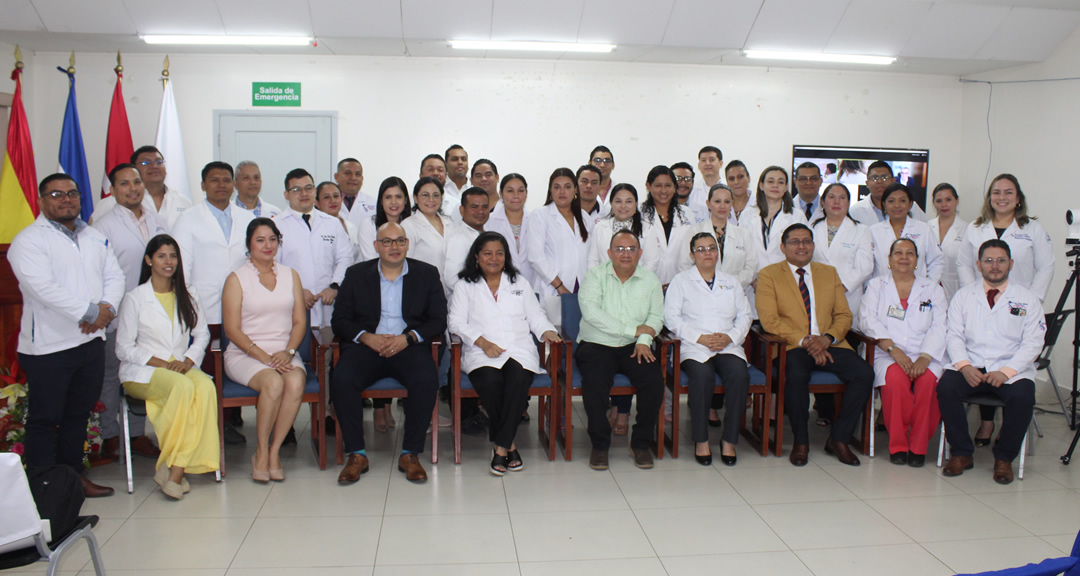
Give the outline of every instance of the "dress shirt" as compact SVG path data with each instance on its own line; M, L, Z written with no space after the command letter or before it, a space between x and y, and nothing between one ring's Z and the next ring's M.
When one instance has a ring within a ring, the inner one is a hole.
M664 315L663 293L660 282L655 274L641 266L637 267L634 274L624 283L615 274L613 264L609 261L588 271L579 293L579 300L582 313L578 342L585 341L611 347L621 347L636 343L651 346L653 337L643 333L635 339L635 333L640 325L644 324L650 327L658 334L663 325Z
M137 217L131 209L118 205L115 209L120 215L133 223L145 242L149 242L150 238L149 212L144 209L141 217Z
M225 238L229 238L231 234L232 223L231 206L227 205L225 209L221 210L217 208L207 200L206 204L219 225L223 233Z
M814 286L812 276L810 263L801 268L804 270L804 280L808 288L810 299L811 310L815 312L811 314L809 335L821 335L816 316L817 316L814 301ZM800 277L797 271L800 268L788 262L788 265L794 278L796 286L799 286Z
M408 273L408 265L407 261L402 264L402 270L398 277L392 281L385 277L381 263L377 267L380 278L380 296L381 310L380 321L376 329L377 334L402 334L407 326L403 318L402 307L404 278ZM355 343L360 343L360 338L367 330L363 330L354 339ZM413 331L413 332L419 340L419 334Z
M806 203L799 194L795 194L795 202L799 210L805 215L808 205L810 208L810 217L808 218L808 222L820 217L822 213L821 204L821 199L820 195L816 197L814 201L810 203Z
M280 213L280 209L273 205L265 202L259 197L255 208L250 210L254 215L256 217L272 217ZM234 197L233 204L239 208L246 210L248 210L247 206L240 200L238 195Z

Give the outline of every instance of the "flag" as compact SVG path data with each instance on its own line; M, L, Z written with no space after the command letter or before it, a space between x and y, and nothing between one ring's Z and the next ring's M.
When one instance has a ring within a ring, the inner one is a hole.
M74 68L65 69L57 66L58 70L68 75L69 83L69 93L64 117L59 152L59 170L73 178L81 195L81 218L88 223L94 209L94 205L76 102L75 81Z
M37 180L30 134L21 95L21 67L17 67L12 74L12 80L16 83L11 109L5 152L0 170L0 244L9 244L22 229L33 223L39 212L37 200Z
M109 117L106 146L105 163L105 170L100 197L104 198L111 195L108 175L116 165L129 162L134 150L131 133L122 92L122 71L116 70L117 80L114 90Z
M169 192L181 192L190 199L191 192L181 133L181 128L172 87L172 82L166 79L159 117L155 145L165 159L168 167L165 184Z

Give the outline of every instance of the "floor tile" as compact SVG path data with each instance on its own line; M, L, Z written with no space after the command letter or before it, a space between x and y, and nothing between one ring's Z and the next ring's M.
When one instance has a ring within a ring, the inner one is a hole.
M166 568L177 569L200 568L228 568L244 540L253 521L249 518L176 518L164 519L128 519L102 548L106 569L150 570Z
M748 504L767 504L856 500L857 496L819 467L814 465L798 468L790 465L786 467L776 468L754 468L742 469L737 466L720 472Z
M633 509L698 507L703 505L714 506L742 505L746 503L730 484L713 467L704 467L698 471L653 471L647 474L638 473L638 471L613 473L616 482L626 500Z
M374 576L411 576L421 574L435 576L518 576L520 572L517 563L494 563L490 564L455 564L433 565L379 566L374 568Z
M857 546L868 546L911 543L911 539L871 508L865 502L823 502L756 506L755 510L792 550Z
M286 481L272 483L272 488L258 516L263 517L282 517L379 516L383 514L387 490L388 479L385 475L381 477L370 473L362 475L361 480L351 485L341 485L336 482L336 474L331 477L288 477Z
M893 465L888 460L888 456L884 455L869 462L865 459L862 466L857 467L843 466L829 466L821 468L828 474L857 496L864 499L917 497L956 494L964 494L961 490L948 482L941 476L927 469Z
M469 514L507 513L507 504L503 486L503 480L490 474L483 476L462 476L442 475L430 477L424 484L414 484L400 477L391 478L387 495L385 513L388 516L409 515Z
M157 488L130 517L137 518L223 518L227 517L254 518L259 514L272 488L271 484L258 484L248 479L237 477L220 483L192 484L192 490L180 501L176 501L166 496Z
M959 573L970 573L1005 569L1039 562L1045 559L1064 556L1058 549L1038 537L971 540L966 541L926 543L921 545L952 570Z
M834 576L861 576L867 574L878 576L907 576L915 574L922 576L941 576L954 574L951 570L931 554L917 544L806 550L796 552L799 558L815 574Z
M636 515L658 556L673 556L786 550L786 545L750 506L734 506L635 510Z
M1041 536L1042 539L1059 549L1064 555L1070 555L1077 538L1077 534L1060 534L1058 535L1049 535Z
M125 485L120 482L109 483L116 491L112 496L101 498L90 498L86 499L80 512L81 515L95 515L101 518L107 518L124 519L130 517L152 493L157 492L160 497L159 488L150 477L140 482L136 482L133 494L127 494Z
M163 569L161 570L108 570L109 576L213 576L226 576L226 570L222 569L183 569L177 570ZM81 576L96 576L92 566L78 573Z
M304 567L303 576L372 576L374 567L348 566L349 567ZM299 572L296 568L231 568L224 576L298 576Z
M1070 490L1022 492L995 494L982 494L974 496L980 501L1036 535L1071 534L1075 535L1080 523L1080 494Z
M637 519L630 510L532 513L511 513L514 535L520 562L652 557L656 555Z
M629 506L624 495L610 472L592 471L592 474L574 475L531 475L523 473L505 480L503 485L506 491L507 502L511 513L599 510L627 510ZM653 471L636 471L650 473Z
M923 542L1031 536L1031 533L973 497L962 495L914 498L867 500L867 504L917 542Z
M945 481L968 494L1003 493L1012 493L1032 491L1059 490L1065 487L1032 470L1026 470L1024 480L1015 479L1013 483L1006 485L1002 485L993 480L993 459L988 457L975 461L975 467L971 470L967 470L960 476L950 478L942 476ZM1014 476L1018 470L1017 466L1014 462Z
M251 568L334 566L372 566L379 535L381 519L376 517L312 517L302 518L291 517L287 518L262 518L256 519L230 567Z
M658 557L648 558L592 560L545 562L530 562L522 563L520 567L520 576L564 576L578 574L587 574L591 576L668 576Z
M385 516L379 540L375 566L394 565L453 564L475 562L479 557L494 563L517 561L509 517L505 514L411 516Z
M705 574L740 576L750 574L757 576L813 576L811 572L792 551L769 552L669 557L660 557L669 576L699 576Z

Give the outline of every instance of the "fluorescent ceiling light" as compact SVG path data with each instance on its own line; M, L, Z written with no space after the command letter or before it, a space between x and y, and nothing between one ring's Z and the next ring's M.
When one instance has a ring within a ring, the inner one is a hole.
M248 46L261 45L294 46L303 46L311 44L312 38L306 37L263 36L191 35L145 35L140 37L148 44L201 45L244 45Z
M608 53L615 49L615 44L597 44L525 41L486 41L450 40L449 45L455 49L478 50L544 51L559 52L575 52Z
M883 65L891 64L897 59L894 57L871 56L865 55L833 54L798 52L763 51L759 50L745 50L744 55L748 58L805 61Z

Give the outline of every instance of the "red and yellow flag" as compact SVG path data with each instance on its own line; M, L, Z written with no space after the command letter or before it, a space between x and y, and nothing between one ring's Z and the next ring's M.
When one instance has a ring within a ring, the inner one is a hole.
M39 212L37 200L37 180L31 140L25 111L22 102L21 83L22 63L18 62L11 76L16 84L11 110L7 138L7 146L0 171L0 244L9 244L22 229L33 223Z

